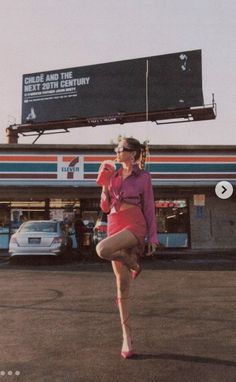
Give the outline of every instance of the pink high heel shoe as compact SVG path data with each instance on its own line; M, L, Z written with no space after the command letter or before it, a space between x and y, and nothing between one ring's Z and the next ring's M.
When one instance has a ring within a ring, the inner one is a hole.
M124 359L128 359L134 356L134 352L133 349L132 349L125 351L121 350L121 355ZM116 301L117 306L119 302L123 299L129 299L129 297L124 298L118 297L117 296ZM129 317L127 317L127 318L123 323L122 321L122 325L124 325L128 327L130 330L130 328L127 323L129 319ZM132 344L132 339L131 341L131 346Z
M130 351L121 351L121 356L125 359L126 359L130 358L134 356L134 354L133 350L128 350Z
M141 266L138 264L138 269L136 270L131 269L131 276L133 280L135 280L141 272L142 270Z
M137 248L136 246L131 249L131 256L135 256L135 261L137 269L132 269L132 267L129 267L129 268L131 272L131 276L132 280L135 280L138 276L141 273L142 269L140 265L137 261L138 257L137 256Z
M125 359L127 359L133 357L135 353L134 353L133 349L131 349L127 351L121 351L121 356ZM132 339L131 341L131 347L133 344ZM127 326L127 324L125 323L123 324Z

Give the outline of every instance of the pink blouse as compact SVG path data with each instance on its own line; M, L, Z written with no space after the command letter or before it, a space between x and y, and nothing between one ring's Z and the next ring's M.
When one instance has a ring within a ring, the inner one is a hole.
M109 199L104 192L102 192L100 205L102 210L108 214L113 206L118 212L122 203L127 203L132 204L141 208L143 212L147 224L148 234L148 243L157 243L157 231L155 209L153 190L149 172L140 169L138 165L133 165L132 173L128 177L123 180L122 177L122 167L114 173L114 174L111 178L108 189L109 193Z

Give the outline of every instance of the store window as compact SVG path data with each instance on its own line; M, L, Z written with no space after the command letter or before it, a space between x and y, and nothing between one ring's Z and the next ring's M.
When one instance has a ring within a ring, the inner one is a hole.
M0 202L0 249L6 249L8 248L9 236L10 216L10 202Z
M158 240L164 247L171 248L189 247L189 214L187 200L185 199L160 199L155 201L155 203L157 214L158 236Z
M11 212L10 217L11 215L10 233L13 234L20 226L23 222L30 220L41 220L45 218L45 202L43 201L15 201L11 202Z

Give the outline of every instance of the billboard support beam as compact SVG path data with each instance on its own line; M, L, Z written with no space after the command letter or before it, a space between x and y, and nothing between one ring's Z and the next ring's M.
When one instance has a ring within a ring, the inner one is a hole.
M14 125L10 125L6 130L8 139L8 143L17 143L19 134L26 136L33 136L37 135L37 137L33 143L35 143L38 138L44 134L55 134L69 132L68 128L76 128L92 126L93 127L100 125L120 124L136 122L142 122L146 121L146 112L142 113L119 113L115 115L93 118L72 119L60 121L52 121L44 123L33 123ZM158 125L165 124L189 122L216 119L216 102L212 104L199 107L167 110L152 112L149 111L148 116L148 121L154 122Z

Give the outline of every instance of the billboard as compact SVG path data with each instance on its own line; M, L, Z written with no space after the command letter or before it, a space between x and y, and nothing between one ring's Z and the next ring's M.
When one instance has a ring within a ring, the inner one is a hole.
M58 121L74 119L90 119L117 115L136 114L193 107L203 105L201 50L188 51L163 55L85 66L27 74L23 74L22 95L22 123L34 122L38 123L43 122Z

